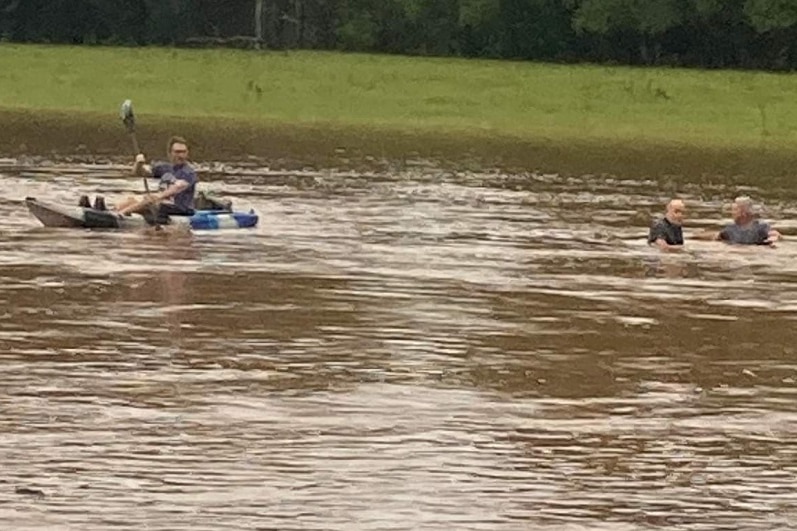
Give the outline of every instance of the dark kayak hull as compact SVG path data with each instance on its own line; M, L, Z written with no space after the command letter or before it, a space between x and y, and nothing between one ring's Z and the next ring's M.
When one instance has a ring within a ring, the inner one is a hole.
M129 230L148 227L153 224L144 217L136 214L120 217L114 212L38 200L32 197L26 197L25 203L30 213L40 221L45 227L66 228ZM252 209L248 212L240 212L224 210L197 210L193 216L170 216L165 224L170 225L186 226L196 230L207 230L249 228L257 226L259 219L256 213Z

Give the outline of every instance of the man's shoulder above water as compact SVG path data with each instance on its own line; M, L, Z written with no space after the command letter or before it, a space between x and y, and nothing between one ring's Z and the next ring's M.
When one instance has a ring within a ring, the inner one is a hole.
M683 235L681 226L670 222L666 217L662 217L653 223L650 230L648 238L648 243L653 244L657 239L662 239L669 245L683 245Z
M745 245L765 245L770 243L769 238L770 236L771 224L757 220L754 220L745 225L734 223L728 224L720 231L718 239L729 243Z

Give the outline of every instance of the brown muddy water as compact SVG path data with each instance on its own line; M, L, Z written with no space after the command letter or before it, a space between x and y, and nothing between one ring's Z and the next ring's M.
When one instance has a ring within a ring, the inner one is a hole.
M262 224L255 230L200 233L179 237L42 228L19 201L27 195L76 203L79 194L103 193L110 202L142 186L119 166L27 166L8 160L0 169L4 191L0 204L0 521L4 529L131 530L311 529L316 530L471 530L790 529L797 519L797 243L788 239L775 249L737 249L710 242L690 242L682 255L662 255L644 245L648 222L670 196L670 185L650 181L560 177L555 175L457 174L422 167L398 174L351 175L328 172L284 175L253 168L216 165L201 187L232 199L237 208L258 210ZM728 219L722 205L739 192L750 193L767 207L763 214L787 235L797 234L797 191L777 188L734 188L718 183L678 187L691 209L685 235Z

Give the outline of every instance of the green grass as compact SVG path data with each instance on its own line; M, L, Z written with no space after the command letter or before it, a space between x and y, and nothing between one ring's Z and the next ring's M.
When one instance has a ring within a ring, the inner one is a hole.
M359 128L396 133L543 143L630 146L684 145L697 149L791 149L797 139L797 75L742 72L590 66L569 66L511 62L382 56L301 51L285 53L224 50L179 50L159 48L99 48L4 44L0 45L0 108L8 110L51 111L109 115L117 113L121 100L132 98L137 115L163 121L173 116L199 120L225 118L227 123L276 126L308 125L331 128Z

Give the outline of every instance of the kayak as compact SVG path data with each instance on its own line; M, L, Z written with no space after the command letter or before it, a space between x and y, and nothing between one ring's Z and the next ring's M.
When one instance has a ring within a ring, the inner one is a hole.
M25 203L30 213L34 216L46 227L97 229L118 229L125 230L145 228L154 224L152 221L139 214L120 216L112 211L42 201L32 197L26 197ZM192 216L171 216L162 224L166 225L187 226L194 230L209 230L251 228L257 226L260 217L253 211L234 211L230 209L218 209L196 210Z

